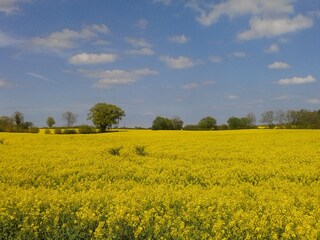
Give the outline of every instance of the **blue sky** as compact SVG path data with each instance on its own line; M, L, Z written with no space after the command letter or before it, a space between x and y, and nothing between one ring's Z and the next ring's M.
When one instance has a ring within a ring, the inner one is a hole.
M252 111L259 118L261 113L268 110L297 110L303 108L311 110L320 109L320 23L320 0L227 0L221 1L189 0L0 0L0 115L10 115L17 110L24 113L26 120L34 122L38 126L44 126L47 116L53 116L58 125L62 125L62 112L71 111L78 115L78 124L88 123L86 119L89 110L96 102L104 102L118 105L127 113L120 125L149 127L156 116L172 117L179 115L187 125L196 123L205 116L214 116L221 125L231 116L241 117Z

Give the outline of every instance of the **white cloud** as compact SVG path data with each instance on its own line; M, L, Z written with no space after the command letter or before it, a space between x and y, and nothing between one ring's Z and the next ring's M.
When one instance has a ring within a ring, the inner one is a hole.
M255 17L250 20L250 29L241 33L237 36L239 40L250 40L260 38L269 37L267 38L278 36L285 34L290 33L309 28L313 26L313 21L310 17L305 17L300 14L292 18L285 17L279 18L261 18Z
M319 104L320 104L320 99L316 98L310 98L312 99L307 99L306 102L312 104L316 104L314 105Z
M309 75L306 77L296 77L285 79L280 79L280 80L276 82L281 85L295 85L311 83L316 81L316 80L313 76Z
M146 19L142 18L140 19L133 25L137 28L142 29L142 30L147 28L148 24L148 21Z
M214 63L218 63L222 62L222 58L219 56L211 56L210 55L209 60Z
M236 52L232 53L232 55L233 57L242 58L247 56L245 52Z
M126 42L133 46L133 47L140 48L151 48L151 44L146 41L146 40L142 38L143 39L131 38L126 38Z
M188 42L188 38L184 35L177 35L169 37L169 41L180 44L183 44Z
M139 49L134 49L125 51L125 54L132 55L142 55L149 56L154 55L154 51L150 48L143 48Z
M235 100L239 98L239 96L231 94L227 95L227 98L230 100Z
M55 50L61 50L65 49L74 48L76 45L77 40L89 40L98 37L98 34L103 33L108 33L109 31L108 27L105 25L92 25L90 26L86 26L81 29L81 31L76 31L68 29L63 29L62 31L58 32L54 32L49 35L45 37L35 37L31 39L31 43L35 46L43 47Z
M20 43L22 41L17 40L5 33L1 31L0 32L0 47L4 47L13 46Z
M12 84L7 81L3 79L0 79L0 88L5 88L13 86L12 85Z
M267 53L275 53L279 52L280 49L278 45L274 43L270 45L265 51Z
M281 62L277 61L269 65L268 66L269 69L286 69L291 67L290 65L284 62Z
M165 62L168 67L176 69L181 69L190 68L196 65L197 63L191 59L187 57L183 56L175 57L177 58L167 56L163 56L159 59L164 62Z
M11 14L16 12L20 10L19 9L18 4L23 2L27 2L30 0L0 0L0 12L4 12L6 14Z
M208 26L213 24L217 22L221 17L225 15L231 18L246 15L250 15L261 16L265 17L276 16L293 13L294 9L292 3L294 2L291 0L241 0L230 0L224 1L220 3L214 4L207 4L201 1L190 0L187 5L199 13L197 20L200 24Z
M79 72L83 74L83 75L89 78L94 78L99 80L93 85L93 86L97 88L106 88L112 86L112 85L127 84L135 82L142 77L156 75L159 73L156 71L146 68L142 69L137 69L132 71L118 70L120 69L101 71L89 71L83 70Z
M114 62L117 60L118 56L115 54L109 54L105 53L101 54L85 53L81 53L76 55L75 55L70 58L69 58L68 62L75 65L90 64L94 64L109 63Z

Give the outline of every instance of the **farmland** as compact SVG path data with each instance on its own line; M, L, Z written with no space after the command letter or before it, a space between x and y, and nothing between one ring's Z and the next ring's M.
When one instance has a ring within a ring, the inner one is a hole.
M0 239L267 239L320 239L320 130L280 130L260 129L256 130L222 131L153 131L141 130L88 135L72 135L0 133Z

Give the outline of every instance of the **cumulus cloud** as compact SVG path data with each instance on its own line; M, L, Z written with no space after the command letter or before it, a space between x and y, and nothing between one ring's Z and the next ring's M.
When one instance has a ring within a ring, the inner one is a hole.
M177 35L169 37L168 41L169 40L171 42L177 43L179 44L183 44L188 42L188 38L184 35Z
M190 68L196 65L197 63L197 62L187 57L183 56L176 57L176 58L168 56L162 56L161 55L160 60L164 62L168 67L176 69L181 69Z
M31 39L31 43L35 46L47 48L54 50L61 50L66 49L73 48L76 46L76 42L79 40L89 40L98 37L98 34L104 33L108 33L109 32L109 28L105 25L101 24L103 25L95 25L87 26L83 27L80 31L76 31L68 29L63 29L62 31L58 32L54 32L49 35L45 37L35 37Z
M280 49L278 45L274 43L270 45L265 51L267 53L275 53L279 52Z
M125 51L125 54L130 55L142 55L149 56L154 55L154 51L150 48L143 48L139 49L134 49Z
M290 65L284 62L281 62L277 61L269 65L268 66L269 69L286 69L291 67Z
M221 17L225 15L231 18L246 15L264 16L265 17L276 16L293 13L294 9L292 3L294 2L291 0L241 0L228 0L215 4L206 4L200 1L189 1L187 5L188 6L198 12L199 16L197 17L197 21L201 24L207 26L211 25L217 22Z
M276 82L281 85L297 85L311 83L316 81L316 80L313 76L309 75L306 77L296 77L284 79L280 79L280 80Z
M80 71L83 75L89 78L99 79L98 80L93 86L97 88L106 88L115 85L127 84L135 82L141 78L147 76L157 75L159 73L156 71L146 68L142 69L138 69L130 71L120 70L120 69L101 71L88 71L84 70Z
M95 64L108 63L114 62L117 60L118 56L115 54L110 54L104 53L100 54L88 53L81 53L71 57L68 62L75 65Z
M4 47L13 46L18 44L22 41L18 40L14 39L14 38L2 31L0 31L0 47Z
M19 7L18 5L23 2L27 2L31 0L1 0L0 3L0 12L2 12L6 14L11 14L16 12L19 11Z
M266 37L268 38L278 36L285 34L290 33L309 28L313 26L313 20L300 14L292 18L285 17L279 18L263 18L255 17L250 20L250 29L246 31L239 33L237 37L240 40L249 40L261 38Z
M151 48L152 45L145 40L146 39L140 38L141 39L133 38L128 38L130 37L126 38L126 42L133 46L133 47L140 48Z
M0 88L6 88L12 86L12 84L7 81L3 79L0 79Z

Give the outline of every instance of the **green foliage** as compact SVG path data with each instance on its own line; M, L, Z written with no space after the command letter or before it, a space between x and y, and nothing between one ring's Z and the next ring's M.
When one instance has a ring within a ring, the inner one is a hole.
M196 130L201 130L199 126L198 125L194 125L190 124L183 127L185 128L182 129L187 130L193 131Z
M39 133L40 132L39 128L34 127L30 128L27 132L32 133Z
M45 129L45 134L51 134L51 130L49 129Z
M135 153L138 155L142 156L146 156L147 154L145 150L146 147L144 146L136 146L135 149Z
M75 134L78 132L74 129L65 129L65 131L64 129L62 133L65 134Z
M171 120L170 119L159 116L157 116L154 120L152 124L152 129L155 130L173 130L173 125Z
M230 117L227 122L229 127L229 129L246 129L251 128L250 120L246 117L239 118L237 117Z
M54 131L55 134L62 134L62 129L60 128L56 128Z
M92 127L88 125L82 125L78 127L78 132L81 134L89 134L96 133L96 130Z
M108 150L109 154L113 155L114 156L119 156L120 154L120 150L124 147L115 147L111 148Z
M49 116L46 121L48 127L51 128L52 128L55 123L55 121L53 117Z
M214 129L216 126L217 122L215 118L208 116L200 120L198 124L199 128L206 130Z
M105 132L107 128L110 128L115 125L118 124L121 119L125 116L125 112L120 108L117 106L111 104L103 103L96 103L90 110L88 114L88 120L92 120L93 124L98 128L100 132Z

